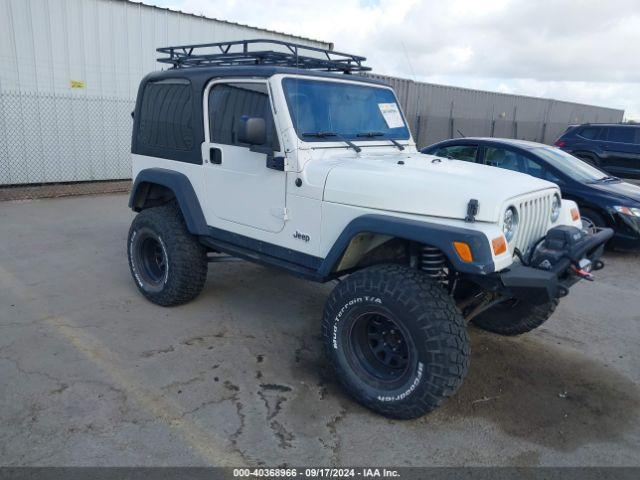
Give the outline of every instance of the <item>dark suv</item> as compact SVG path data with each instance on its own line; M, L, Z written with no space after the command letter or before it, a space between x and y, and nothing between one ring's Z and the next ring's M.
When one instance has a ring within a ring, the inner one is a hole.
M584 125L571 126L561 135L555 143L556 146L610 173L621 177L632 178L640 178L640 125L626 124L582 124Z

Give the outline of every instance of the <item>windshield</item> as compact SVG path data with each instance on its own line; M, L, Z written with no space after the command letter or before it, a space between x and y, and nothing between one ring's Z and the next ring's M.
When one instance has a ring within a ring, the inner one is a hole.
M326 141L355 140L408 139L410 135L394 94L391 89L337 82L292 78L284 78L283 87L293 124L297 134L303 141Z
M569 154L564 151L554 147L539 147L531 149L533 152L548 162L563 173L576 181L585 182L593 182L609 178L606 173Z

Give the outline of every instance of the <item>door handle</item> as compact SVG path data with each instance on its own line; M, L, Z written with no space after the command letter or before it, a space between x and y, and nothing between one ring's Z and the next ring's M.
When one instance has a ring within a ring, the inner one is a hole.
M216 164L218 165L222 163L222 153L220 149L218 148L210 148L210 161L212 164Z

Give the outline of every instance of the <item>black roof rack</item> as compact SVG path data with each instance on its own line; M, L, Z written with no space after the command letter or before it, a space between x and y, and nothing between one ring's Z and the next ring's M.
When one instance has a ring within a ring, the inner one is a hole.
M349 73L354 72L371 71L370 67L364 66L365 57L358 56L300 44L268 39L252 39L227 42L173 46L158 48L157 52L169 54L168 57L157 58L158 62L171 64L173 68L179 68L213 66L280 66L323 71ZM264 47L265 43L267 48L277 46L281 50L254 48L258 45Z

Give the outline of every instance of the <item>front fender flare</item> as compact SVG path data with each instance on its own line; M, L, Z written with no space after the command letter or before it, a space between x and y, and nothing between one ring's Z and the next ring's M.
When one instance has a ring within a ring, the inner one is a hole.
M361 233L380 234L433 246L439 248L447 257L458 272L478 274L489 274L495 270L492 253L488 240L483 233L476 230L384 215L371 214L358 217L351 221L340 235L318 269L322 277L329 277L341 258L352 238ZM473 262L463 262L456 253L453 245L454 241L466 242L470 247L473 255Z

